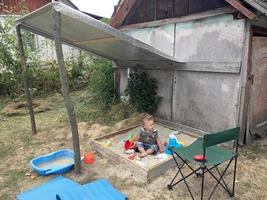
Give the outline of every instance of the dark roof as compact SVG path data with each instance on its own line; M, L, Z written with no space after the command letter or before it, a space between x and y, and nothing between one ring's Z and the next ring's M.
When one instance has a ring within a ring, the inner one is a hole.
M266 15L267 15L267 1L265 0L242 0L245 2L249 4L256 9L262 13Z
M130 11L137 0L120 0L115 8L115 10L112 16L112 20L111 25L116 28L118 28L120 27ZM237 0L232 0L232 2L242 5L234 8L244 14L242 7L244 8L244 5L243 7L242 2L245 3L249 4L251 6L261 13L265 15L267 15L267 0L241 0L241 3ZM237 8L240 7L241 7L241 9ZM230 2L226 0L228 3Z
M128 14L136 2L136 0L120 0L117 5L116 7L115 5L115 10L113 14L111 25L112 26L116 28L117 28L121 25Z

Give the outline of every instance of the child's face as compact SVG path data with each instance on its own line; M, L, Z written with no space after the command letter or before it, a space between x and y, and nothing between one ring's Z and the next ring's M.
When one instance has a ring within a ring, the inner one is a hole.
M143 125L145 130L148 131L153 131L154 129L154 120L146 120L144 121L144 125Z

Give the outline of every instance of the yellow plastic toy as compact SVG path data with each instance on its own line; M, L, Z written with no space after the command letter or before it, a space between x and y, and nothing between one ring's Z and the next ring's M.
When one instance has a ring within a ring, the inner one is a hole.
M102 144L104 147L108 147L112 145L113 141L111 139L109 140L108 140Z

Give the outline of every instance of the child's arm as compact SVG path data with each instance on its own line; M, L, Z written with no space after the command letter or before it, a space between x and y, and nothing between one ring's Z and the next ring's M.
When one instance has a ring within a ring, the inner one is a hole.
M161 141L159 137L157 137L157 144L159 148L161 154L162 153L164 152L164 149Z
M131 141L133 142L138 141L139 141L140 137L140 134L138 134L134 136Z

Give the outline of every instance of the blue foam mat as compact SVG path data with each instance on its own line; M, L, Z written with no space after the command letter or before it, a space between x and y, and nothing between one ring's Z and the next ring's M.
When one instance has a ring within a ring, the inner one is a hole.
M75 188L80 186L81 185L69 179L65 178L61 176L57 176L59 177L54 178L46 183L42 185L38 186L27 191L20 193L22 194L17 195L17 199L20 200L56 200L56 194L57 194L62 191L64 191Z
M129 198L117 190L105 179L101 179L94 182L86 184L80 187L77 187L71 190L67 190L63 192L59 192L57 195L57 200L126 200Z

